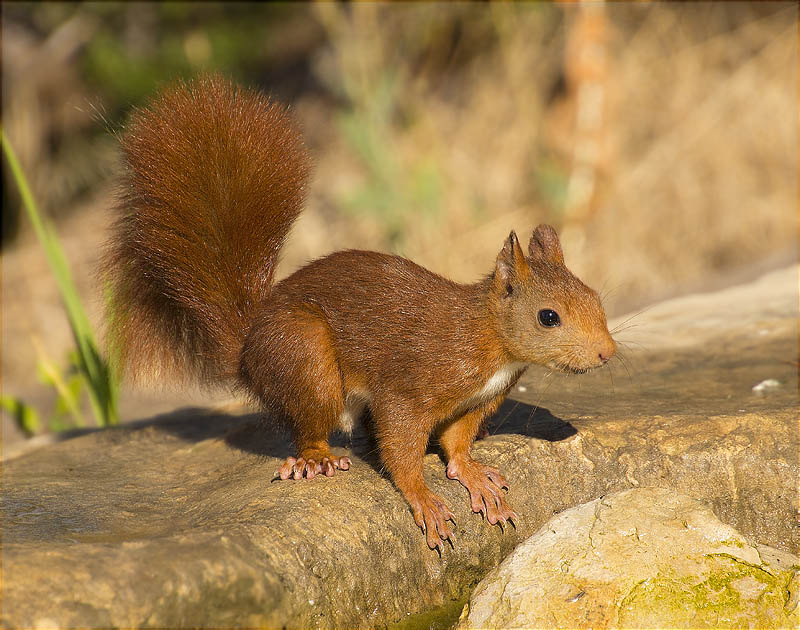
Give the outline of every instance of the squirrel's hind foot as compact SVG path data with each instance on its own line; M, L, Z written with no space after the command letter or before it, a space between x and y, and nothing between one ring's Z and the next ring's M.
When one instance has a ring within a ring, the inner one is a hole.
M349 470L351 463L350 458L345 456L335 456L329 453L327 454L320 454L315 457L313 455L298 458L292 457L288 457L282 465L276 472L276 476L283 480L290 479L298 480L303 478L310 479L317 475L323 474L329 477L333 476L336 470Z

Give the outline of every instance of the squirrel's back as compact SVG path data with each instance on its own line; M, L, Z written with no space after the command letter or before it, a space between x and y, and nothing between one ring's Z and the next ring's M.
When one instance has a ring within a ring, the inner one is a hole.
M188 373L206 382L236 377L239 354L256 305L266 298L271 288L276 258L292 224L302 208L310 163L300 136L283 107L256 91L241 88L223 78L211 76L167 87L154 101L133 113L122 139L126 171L118 218L103 268L111 289L109 340L128 376L158 378L164 370Z

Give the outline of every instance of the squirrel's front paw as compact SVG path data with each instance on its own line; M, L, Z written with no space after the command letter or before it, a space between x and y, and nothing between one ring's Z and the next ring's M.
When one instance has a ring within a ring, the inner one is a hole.
M503 491L509 487L507 482L501 473L495 468L481 464L471 458L452 459L448 464L446 473L448 478L458 480L469 492L472 511L485 515L490 524L505 523L509 520L513 522L518 517L506 502Z
M416 524L422 529L426 537L426 542L431 549L438 549L440 553L444 549L443 541L447 540L452 543L453 532L447 522L449 520L455 524L454 516L442 499L430 491L426 491L412 497L408 497Z

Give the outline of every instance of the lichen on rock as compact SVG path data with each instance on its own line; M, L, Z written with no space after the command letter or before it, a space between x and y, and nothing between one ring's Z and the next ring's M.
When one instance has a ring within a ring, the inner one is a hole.
M797 627L798 620L796 599L792 594L797 588L797 558L785 552L753 544L733 528L719 521L709 507L695 499L661 488L640 488L615 493L568 510L554 517L518 548L477 586L458 626L462 630L469 628L583 627L768 628Z

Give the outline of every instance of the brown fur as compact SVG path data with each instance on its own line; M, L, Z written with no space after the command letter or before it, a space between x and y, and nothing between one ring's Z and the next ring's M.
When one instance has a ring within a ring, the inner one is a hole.
M529 362L574 372L601 366L615 351L597 295L566 270L556 231L545 225L534 230L526 257L513 231L505 243L489 276L473 285L456 284L401 257L365 251L342 251L317 260L270 288L275 260L287 231L301 208L308 160L284 112L261 96L214 78L168 89L156 102L135 114L124 144L129 170L125 212L113 237L108 267L113 284L118 335L129 363L159 359L189 368L205 379L232 377L271 413L291 425L301 461L286 460L280 476L314 476L331 457L327 437L362 400L370 407L385 468L408 501L432 548L450 536L448 508L426 487L421 471L428 438L437 430L448 462L448 474L468 488L473 509L485 512L490 522L502 522L515 516L502 497L505 481L498 471L473 461L468 451L483 419L495 411ZM536 319L540 309L555 309L562 318L558 328L545 328Z
M119 217L106 259L112 295L110 338L131 378L162 371L188 371L205 381L235 377L242 342L256 305L269 295L276 258L292 223L301 210L310 163L300 137L282 107L256 92L244 89L218 77L205 77L190 83L172 85L146 107L134 112L124 134L122 145L126 167Z

